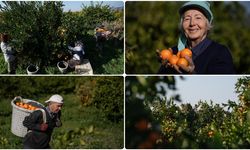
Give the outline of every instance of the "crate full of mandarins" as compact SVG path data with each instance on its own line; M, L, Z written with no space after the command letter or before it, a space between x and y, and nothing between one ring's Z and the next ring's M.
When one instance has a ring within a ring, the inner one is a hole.
M19 96L17 96L11 101L12 109L12 117L11 128L11 132L17 136L22 137L24 137L25 136L27 132L27 128L23 126L23 121L25 117L30 115L33 111L43 108L45 106L40 103L36 101L27 99L24 99Z

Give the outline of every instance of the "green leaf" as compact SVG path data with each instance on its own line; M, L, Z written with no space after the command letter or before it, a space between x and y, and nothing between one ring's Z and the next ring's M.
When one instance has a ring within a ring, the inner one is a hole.
M92 124L88 129L88 133L92 133L94 130L94 126Z
M82 139L80 139L80 145L84 146L85 144L86 146L86 142Z

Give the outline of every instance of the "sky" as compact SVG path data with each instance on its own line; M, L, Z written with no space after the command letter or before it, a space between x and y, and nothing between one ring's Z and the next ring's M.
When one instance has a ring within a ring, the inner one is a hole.
M68 10L75 11L80 11L83 3L84 5L89 6L91 3L91 1L63 1L63 2L65 6L63 7L64 9L64 11L70 11ZM123 7L124 5L123 1L94 1L99 3L103 2L103 5L109 5L111 7Z
M246 9L249 14L250 14L250 1L240 1L240 2Z
M65 6L64 7L64 11L68 11L69 10L73 11L77 11L81 10L82 3L86 4L84 5L89 5L91 1L64 1ZM124 5L123 1L122 0L120 1L110 1L107 0L103 1L95 1L98 2L103 2L103 4L105 4L109 5L113 7L120 7ZM250 2L248 1L240 1L240 2L244 7L245 5L245 7L250 14ZM230 2L229 0L228 2Z
M82 7L82 3L83 4L87 6L89 6L91 3L91 1L63 1L63 3L65 6L63 8L65 12L70 11L68 10L75 11L80 11ZM104 1L98 0L100 1L94 1L95 3L99 2L97 3L101 3L102 1L103 5L109 5L111 7L122 7L124 6L124 2L122 0L118 1L110 1L108 0ZM1 0L0 3L1 4L3 4Z
M235 82L236 84L238 78L243 76L185 76L185 80L181 80L179 77L176 77L177 82L176 85L178 90L175 92L176 94L180 94L183 103L189 103L193 105L197 103L200 100L207 100L208 103L211 100L216 103L220 104L225 103L229 100L233 101L237 101L237 93L235 93ZM174 93L172 93L169 93L170 95Z

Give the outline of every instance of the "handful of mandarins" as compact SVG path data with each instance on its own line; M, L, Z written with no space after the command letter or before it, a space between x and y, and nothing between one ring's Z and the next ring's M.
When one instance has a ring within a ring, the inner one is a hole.
M192 58L192 51L190 49L186 48L180 51L175 55L174 53L173 55L172 49L165 49L159 52L160 56L160 57L163 61L163 65L165 62L169 62L172 66L177 65L179 67L188 67L190 65L188 60L186 60L186 57Z
M33 106L30 104L25 103L21 102L16 102L15 104L19 107L30 110L37 110L38 108L34 106Z
M186 48L182 50L177 53L177 55L173 54L172 50L170 49L165 49L160 52L160 56L162 60L166 60L169 61L170 64L174 65L178 65L178 66L182 65L187 66L189 65L187 60L184 58L187 57L192 58L192 51Z

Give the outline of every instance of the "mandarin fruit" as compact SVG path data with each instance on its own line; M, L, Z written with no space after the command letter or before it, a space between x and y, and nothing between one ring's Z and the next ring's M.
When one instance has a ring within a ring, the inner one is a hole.
M149 138L151 142L156 142L159 138L160 140L160 134L154 131L151 131L150 135L149 133Z
M25 105L24 103L23 108L28 109L28 105L26 103Z
M184 57L187 56L191 58L192 56L192 51L190 49L186 48L184 49L180 52L180 57Z
M178 57L180 58L180 51L178 51L177 56Z
M211 137L215 134L214 133L213 131L209 131L208 134L209 137Z
M138 121L135 123L135 128L140 131L143 131L148 129L148 125L149 123L146 119L142 119Z
M30 110L36 110L36 108L35 107L31 107Z
M19 107L23 108L23 104L21 103L20 102Z
M179 58L177 62L178 67L179 66L183 66L187 67L189 65L188 61L184 58Z
M176 65L176 64L178 60L180 58L175 55L171 55L173 56L169 59L170 64L175 65Z
M160 57L164 60L169 60L170 58L171 56L172 58L172 52L169 50L165 49L160 52Z

